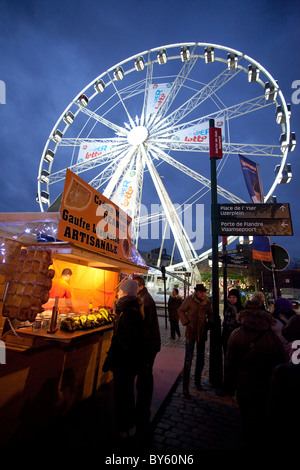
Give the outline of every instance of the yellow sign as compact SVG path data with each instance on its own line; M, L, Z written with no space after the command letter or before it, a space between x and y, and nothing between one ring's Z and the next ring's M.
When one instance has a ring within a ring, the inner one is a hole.
M72 242L76 245L92 251L111 256L116 258L127 259L131 259L131 225L132 219L114 203L108 199L71 171L67 169L61 209L61 217L58 228L57 238L64 241Z

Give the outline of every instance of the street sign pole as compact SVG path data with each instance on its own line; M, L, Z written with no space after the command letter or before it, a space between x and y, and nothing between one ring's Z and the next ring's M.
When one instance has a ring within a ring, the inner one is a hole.
M272 271L272 276L274 292L274 297L276 301L278 294L278 290L276 284L276 271L282 270L286 268L289 264L290 260L289 253L282 247L274 243L271 247L272 258L271 262L262 261L263 266L268 269Z
M217 158L221 158L219 151L215 151L216 147L215 147L217 132L215 126L214 119L210 119L209 123L210 151L211 186L211 224L212 232L212 306L214 317L214 323L211 327L210 332L210 345L209 368L209 379L212 384L218 387L220 387L222 383L223 373L222 352L221 335L221 322L219 312L219 276L218 263L219 259L218 254L218 236L215 225L216 221L217 199L217 183L216 160Z
M227 241L227 237L223 236L222 238L223 258L223 297L224 295L223 308L225 312L227 305L227 254L226 249Z

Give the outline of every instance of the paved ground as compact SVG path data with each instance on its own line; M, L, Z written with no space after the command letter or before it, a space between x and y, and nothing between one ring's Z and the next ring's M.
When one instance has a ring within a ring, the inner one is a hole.
M206 362L203 377L204 391L198 392L193 384L194 362L192 367L190 392L191 398L185 399L182 392L182 373L185 346L184 327L180 327L182 338L170 339L169 323L165 328L165 318L161 315L159 319L162 342L162 352L157 360L154 375L156 383L153 399L153 412L152 431L147 444L143 447L134 440L127 442L123 448L116 439L116 428L113 399L113 383L111 382L100 388L92 399L81 403L65 416L55 420L51 425L47 424L46 428L37 432L37 436L29 439L28 444L24 435L20 443L13 441L10 451L16 456L15 451L21 447L25 449L41 442L51 451L52 447L56 457L68 456L70 458L80 454L98 456L98 464L119 464L125 461L112 462L117 455L130 456L141 455L139 465L134 465L131 460L124 463L139 468L149 464L178 464L178 458L186 459L180 464L194 465L200 463L206 451L237 451L241 449L239 410L235 399L218 397L217 390L208 382L209 350L209 343L207 342ZM150 458L157 459L156 455L168 460L148 462ZM209 458L221 454L208 452Z
M221 397L217 395L218 390L209 383L209 359L208 355L209 349L209 343L207 342L206 362L203 374L203 391L197 391L193 383L193 376L195 361L193 361L191 378L190 399L184 398L182 391L182 376L179 377L172 393L162 407L158 415L158 421L154 428L150 445L151 451L155 450L159 452L167 453L189 451L196 452L208 450L226 450L236 451L241 450L242 443L241 441L240 418L239 410L235 398ZM162 343L164 346L185 348L184 327L180 327L182 335L174 340L170 339L170 329L165 327L165 319L161 316L159 319L161 330Z

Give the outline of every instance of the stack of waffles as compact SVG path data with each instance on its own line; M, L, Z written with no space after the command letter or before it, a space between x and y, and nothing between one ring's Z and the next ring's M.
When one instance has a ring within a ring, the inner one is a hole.
M14 270L11 274L7 289L3 307L2 315L11 319L17 319L21 321L26 321L33 322L37 314L44 311L42 305L48 301L49 297L49 291L52 285L52 279L56 273L48 267L52 264L51 254L51 250L39 247L30 246L20 250L16 260Z

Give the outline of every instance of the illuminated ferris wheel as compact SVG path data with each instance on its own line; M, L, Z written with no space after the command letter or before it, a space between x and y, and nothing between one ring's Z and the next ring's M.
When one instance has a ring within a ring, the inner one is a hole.
M51 131L43 151L38 172L38 191L37 198L41 211L53 210L59 202L63 188L67 167L131 215L133 222L132 237L136 245L146 231L149 238L154 238L149 228L160 222L163 228L157 238L161 241L168 235L178 250L181 260L174 268L183 268L195 272L197 262L208 256L210 250L202 251L195 244L187 225L191 212L197 205L210 208L210 187L208 129L210 119L214 119L216 126L222 128L223 158L217 162L219 202L237 204L249 201L242 179L238 154L258 162L264 187L264 201L270 201L277 184L284 181L288 172L287 155L295 147L295 135L290 129L290 111L278 84L264 67L248 56L231 48L208 43L185 43L162 46L139 53L113 66L90 82L64 110ZM202 212L202 226L194 229L193 236L207 223Z

